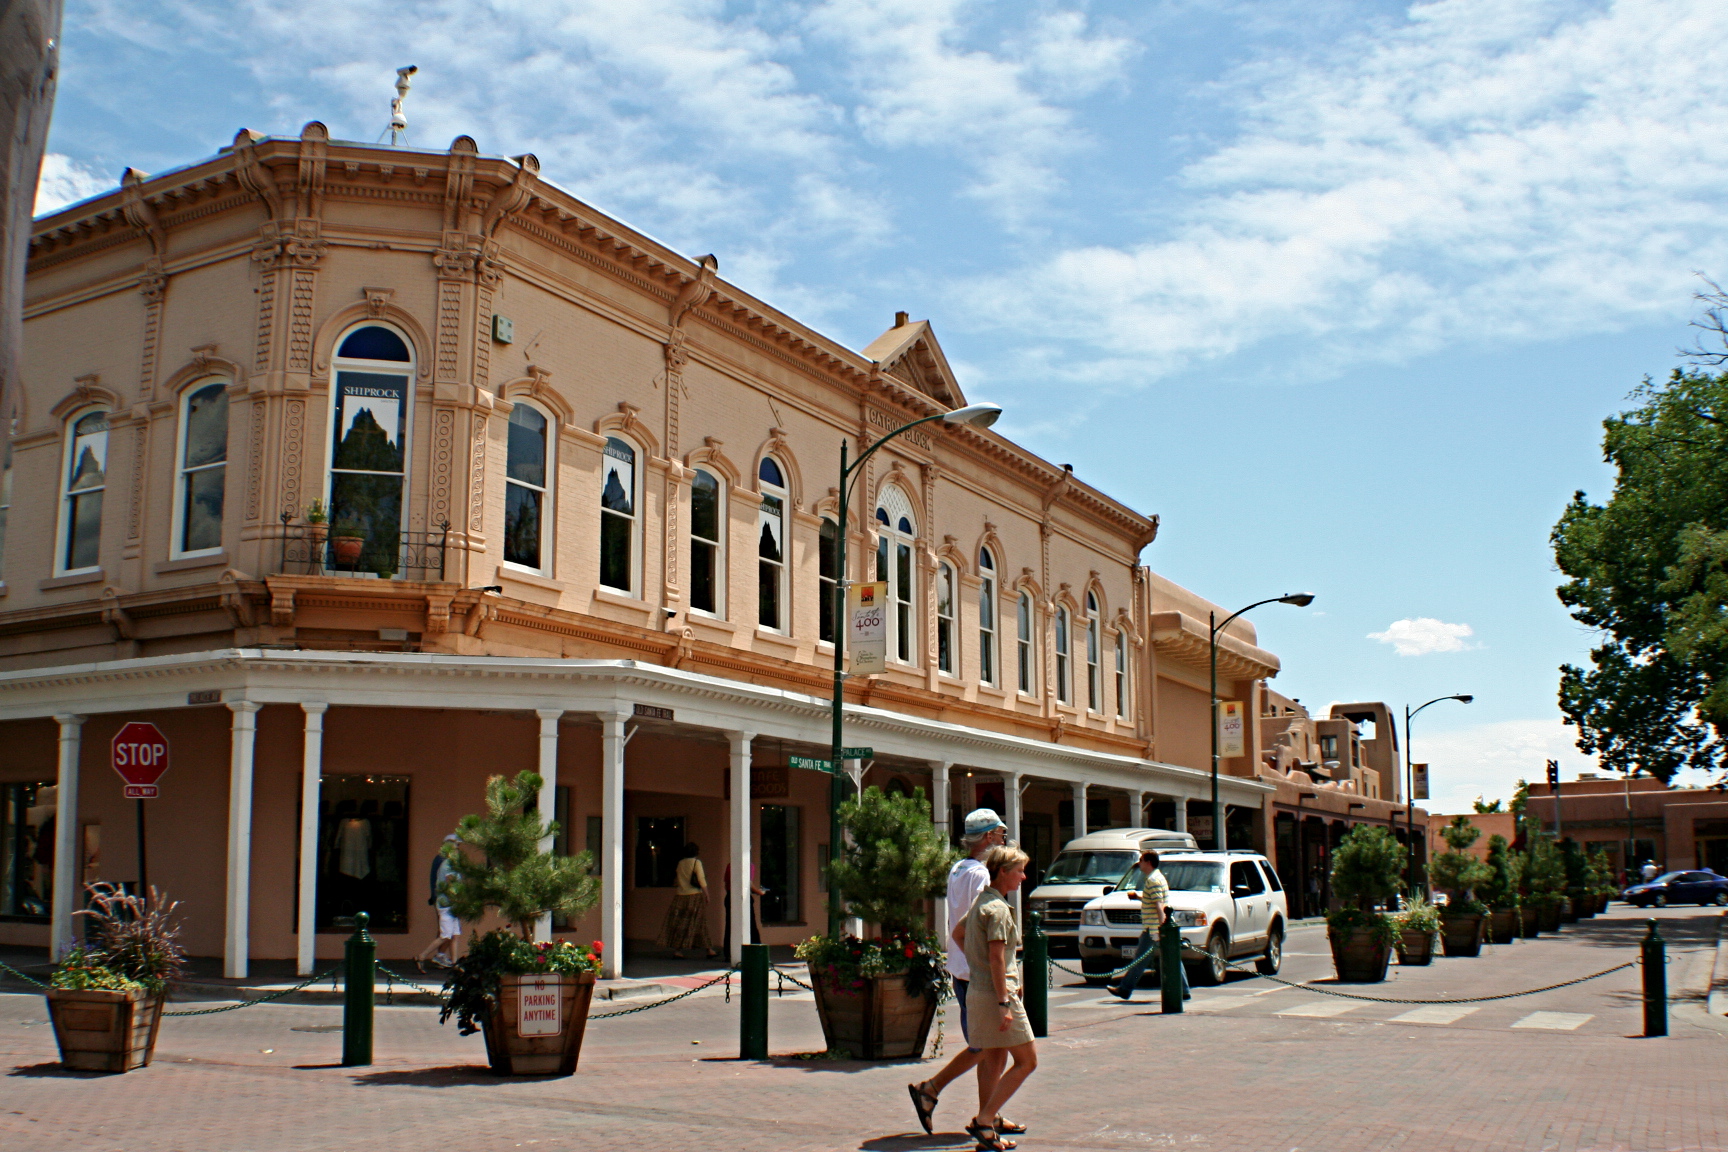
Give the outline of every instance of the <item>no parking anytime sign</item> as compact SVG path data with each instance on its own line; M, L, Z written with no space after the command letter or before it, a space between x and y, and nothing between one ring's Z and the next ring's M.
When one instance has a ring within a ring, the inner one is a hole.
M157 782L169 767L169 743L154 724L146 722L129 722L114 737L111 747L111 765L125 782L125 798L142 799L156 798L159 793Z

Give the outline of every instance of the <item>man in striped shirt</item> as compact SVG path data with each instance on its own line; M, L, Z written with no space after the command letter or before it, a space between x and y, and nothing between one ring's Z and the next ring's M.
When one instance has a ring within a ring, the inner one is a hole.
M1148 850L1141 853L1139 865L1143 878L1140 894L1142 928L1136 957L1122 973L1117 984L1107 985L1107 990L1120 998L1128 999L1137 991L1143 977L1150 971L1157 977L1159 932L1168 914L1169 885L1159 868L1159 857L1155 851ZM1178 964L1181 973L1184 999L1190 996L1185 966Z

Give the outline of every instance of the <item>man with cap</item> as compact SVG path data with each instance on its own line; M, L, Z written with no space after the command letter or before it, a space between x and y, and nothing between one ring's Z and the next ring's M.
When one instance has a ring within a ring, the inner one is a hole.
M432 861L429 878L430 893L428 903L435 907L439 925L436 938L416 959L417 966L424 973L427 960L442 966L452 966L456 959L456 947L462 931L460 922L451 909L448 895L443 890L444 882L454 874L453 867L441 848ZM458 834L449 833L444 839L445 844L460 843Z
M954 929L965 919L980 892L990 883L990 873L982 861L992 848L1007 842L1007 827L994 810L980 807L965 817L961 846L967 854L954 864L948 877L946 894L947 924L943 937L946 948L946 966L952 980L959 1009L961 1030L968 1043L939 1073L928 1081L907 1086L924 1131L933 1134L932 1118L940 1093L949 1083L973 1069L980 1061L982 1049L970 1046L965 1000L971 975L965 953L954 941ZM979 1081L980 1105L986 1104L993 1086ZM1020 1125L1006 1125L998 1119L998 1131L1024 1132Z

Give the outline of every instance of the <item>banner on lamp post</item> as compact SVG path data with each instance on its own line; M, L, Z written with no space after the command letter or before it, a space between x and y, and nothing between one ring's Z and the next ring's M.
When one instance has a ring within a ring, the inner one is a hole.
M1430 800L1429 781L1429 765L1425 763L1412 764L1412 800Z
M1218 739L1220 756L1226 758L1243 756L1246 752L1245 735L1246 719L1243 701L1218 701Z
M847 590L848 614L848 645L851 675L882 673L886 670L887 633L886 624L888 586L886 582L853 583Z

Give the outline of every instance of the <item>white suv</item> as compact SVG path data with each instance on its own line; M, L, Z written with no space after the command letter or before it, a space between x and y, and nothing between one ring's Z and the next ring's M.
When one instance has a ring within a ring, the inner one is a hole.
M1252 955L1261 974L1276 974L1280 967L1288 914L1284 888L1270 861L1255 852L1161 852L1160 868L1169 884L1172 917L1188 943L1206 953L1208 958L1196 960L1194 951L1183 949L1193 983L1218 984L1225 980L1225 960ZM1143 878L1137 866L1129 868L1117 886L1083 906L1079 935L1082 969L1094 983L1135 956L1141 927L1139 888Z

